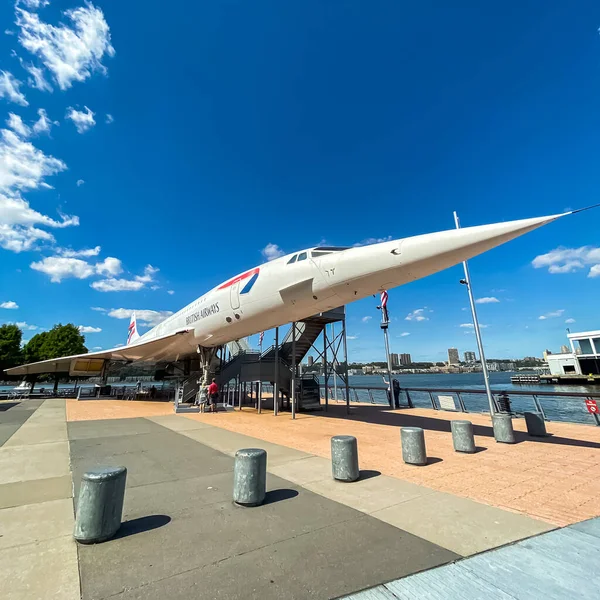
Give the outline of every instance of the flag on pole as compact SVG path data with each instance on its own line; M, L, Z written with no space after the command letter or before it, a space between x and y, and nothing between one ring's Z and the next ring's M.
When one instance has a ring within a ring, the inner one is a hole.
M259 338L259 345L262 351L262 347L264 338L264 331L260 333Z
M382 322L388 323L387 322L389 321L387 308L388 296L388 292L385 290L383 290L380 297L382 314Z

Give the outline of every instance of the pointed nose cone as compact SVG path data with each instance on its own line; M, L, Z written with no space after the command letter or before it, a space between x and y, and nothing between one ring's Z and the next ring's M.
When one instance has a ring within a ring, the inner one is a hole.
M403 240L401 247L404 267L413 264L419 265L417 278L433 273L457 264L480 254L551 222L569 213L555 215L451 230L414 237Z

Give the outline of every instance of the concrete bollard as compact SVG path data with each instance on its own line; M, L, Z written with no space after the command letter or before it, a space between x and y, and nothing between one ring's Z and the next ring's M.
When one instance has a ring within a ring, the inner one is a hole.
M526 423L528 433L532 436L539 437L543 437L547 436L547 434L544 417L542 413L538 412L525 412L524 415Z
M264 502L266 494L266 476L267 454L264 449L249 448L238 450L235 455L234 472L233 499L236 504L247 507L258 506Z
M427 458L424 434L423 428L411 427L403 427L401 430L401 436L402 454L404 462L408 464L419 465L427 465Z
M453 420L451 423L451 427L454 450L458 452L467 453L475 453L476 449L473 430L473 426L471 422L466 420Z
M332 476L335 480L349 482L356 481L359 477L359 467L357 441L356 437L345 435L331 437Z
M93 469L83 474L78 498L74 536L75 540L84 544L100 543L113 537L121 526L127 470L124 466Z
M510 414L500 414L498 413L493 415L492 419L494 435L496 441L502 443L514 444L516 442L512 422L512 418Z

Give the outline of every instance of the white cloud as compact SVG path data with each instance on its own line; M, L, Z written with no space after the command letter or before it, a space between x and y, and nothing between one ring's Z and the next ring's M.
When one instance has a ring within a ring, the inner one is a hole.
M31 130L28 126L24 124L22 118L14 113L10 112L9 117L6 121L7 126L11 129L17 134L23 138L28 138L31 134Z
M62 256L71 258L80 257L88 257L97 256L101 250L101 246L97 246L90 249L85 249L76 251L71 249L61 248L58 249L58 253Z
M476 305L477 304L482 304L497 303L501 302L495 297L483 297L475 300Z
M72 258L53 256L44 258L40 261L31 263L30 268L44 273L50 277L51 282L58 283L67 278L86 279L95 273L94 267L87 262L77 258Z
M37 148L30 142L20 139L13 131L2 129L0 143L0 192L28 189L36 189L40 187L52 187L43 181L45 177L53 175L66 169L66 164L62 161L46 154Z
M78 217L61 215L61 220L54 219L31 208L28 201L21 196L22 191L52 187L44 180L49 176L56 174L66 169L65 162L45 154L30 142L22 139L15 132L8 129L1 129L0 134L0 247L17 252L32 249L38 241L54 242L53 235L38 227L57 228L79 225Z
M98 291L103 292L137 291L138 291L144 287L144 283L142 282L123 279L107 278L107 279L96 281L90 284L92 288Z
M44 258L39 261L31 263L30 268L42 272L49 276L52 282L58 283L67 278L85 279L95 275L106 277L90 284L92 288L102 292L117 291L137 291L145 287L147 283L151 282L153 275L159 270L148 264L144 270L144 275L136 276L133 280L115 277L123 272L123 267L120 259L113 257L107 257L103 260L94 264L82 259L90 258L99 254L101 248L98 246L90 249L76 250L61 248L57 249L57 255Z
M29 104L24 95L19 90L21 83L19 80L15 79L13 75L9 72L4 71L0 71L0 98L5 98L9 101L23 106L28 106Z
M100 307L91 307L91 311L92 310L99 312L103 312L103 313L107 312L107 309Z
M424 312L426 307L424 308L417 309L409 313L405 318L405 320L410 321L419 321L417 322L429 320L429 319L423 315L423 311Z
M144 269L144 274L141 276L135 276L135 280L139 282L145 283L149 283L154 281L154 275L160 270L151 265L147 265Z
M32 128L33 134L39 135L43 133L49 135L53 125L59 125L58 121L51 121L48 117L47 112L43 109L38 109L38 113L39 117L37 121L33 124Z
M25 322L16 322L14 324L24 331L33 331L38 329L39 327L34 325L30 325Z
M366 316L362 318L362 322L365 323L369 322L372 318L372 316Z
M76 128L78 133L83 134L96 124L94 117L95 113L86 106L84 106L85 111L79 111L71 107L68 108L65 118L72 120Z
M583 269L587 266L591 266L588 277L594 277L600 275L600 247L588 246L583 246L578 248L559 247L545 254L535 257L532 262L533 268L548 268L548 272L554 274L561 274L574 272Z
M6 122L7 126L23 139L25 139L32 135L39 135L43 133L49 134L52 126L58 124L57 122L53 122L49 119L45 110L40 108L37 112L39 116L38 120L30 127L23 122L22 118L14 113L10 112L9 117Z
M42 21L36 13L32 13L17 7L16 12L17 16L16 23L20 29L19 42L24 48L37 57L50 72L61 90L69 89L75 81L81 82L88 78L96 70L106 75L107 69L101 62L105 55L114 57L115 51L110 42L110 32L102 11L89 3L84 6L63 12L71 24L60 23L58 27Z
M401 333L399 337L404 337L409 336L412 334L409 332L404 332L402 333Z
M102 261L95 264L91 264L80 257L87 258L97 255L100 251L100 246L94 248L76 251L68 249L59 249L59 256L46 257L40 261L31 263L30 268L44 273L50 276L51 282L58 283L67 278L85 279L93 275L99 275L112 276L117 275L122 272L121 260L112 257L108 257Z
M45 77L43 69L36 66L32 64L26 64L22 61L21 63L24 69L25 69L30 73L31 77L28 78L28 85L33 88L41 91L52 92L53 90L52 86L48 82Z
M166 292L170 295L173 295L175 293L174 290L169 290Z
M77 187L79 187L83 185L84 185L85 181L82 179L78 179L76 183Z
M162 286L157 285L153 285L149 288L153 291L156 291L162 288L160 287Z
M391 235L386 237L380 238L376 238L372 237L353 244L354 247L357 247L369 245L385 242L393 240Z
M277 245L272 243L268 243L261 251L263 257L270 261L280 257L285 254L283 250Z
M114 117L110 114L106 114L105 121L106 124L110 124L114 122Z
M354 340L358 339L358 336L354 335L350 335L346 336L346 339L349 340Z
M97 333L102 331L102 329L98 327L88 326L79 325L78 328L81 333Z
M569 318L565 320L566 325L567 324L571 324L576 322L577 321L573 318Z
M472 323L462 323L464 324L460 324L459 327L464 328L470 329L474 329L474 324ZM481 324L479 325L480 329L486 328L489 326L485 324Z
M101 262L95 265L97 273L101 275L112 276L120 275L123 271L122 264L120 260L114 257L107 257Z
M17 303L13 301L7 301L0 303L0 308L7 309L18 309L19 307Z
M538 317L539 320L545 320L549 318L553 318L560 317L565 312L564 309L559 309L561 310L552 311Z
M41 7L47 6L50 3L49 0L16 0L16 4L20 3L24 5L28 8L36 10L37 9Z
M138 309L131 309L120 308L116 309L111 309L107 316L119 319L130 319L133 312L135 312L138 323L154 326L157 325L169 316L173 314L172 311L161 311Z

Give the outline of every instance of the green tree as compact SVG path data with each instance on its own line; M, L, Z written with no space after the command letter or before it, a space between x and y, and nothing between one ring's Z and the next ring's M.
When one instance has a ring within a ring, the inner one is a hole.
M50 357L45 354L44 345L48 337L48 332L41 332L41 333L34 335L24 347L23 351L24 355L24 359L26 363L38 362Z
M19 365L22 361L22 354L21 347L22 333L20 329L17 325L9 324L0 325L0 377L3 373L4 369Z
M74 324L57 324L48 332L41 347L41 351L45 359L49 359L78 354L88 353L88 349L84 346L85 338Z

